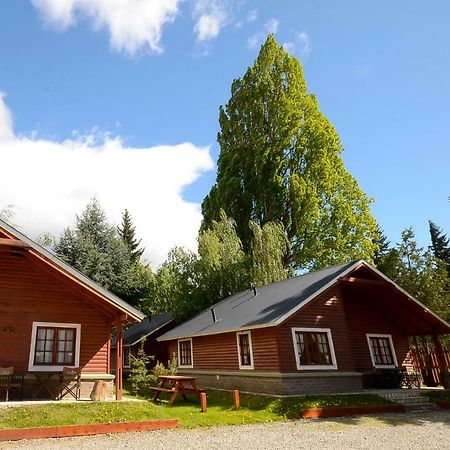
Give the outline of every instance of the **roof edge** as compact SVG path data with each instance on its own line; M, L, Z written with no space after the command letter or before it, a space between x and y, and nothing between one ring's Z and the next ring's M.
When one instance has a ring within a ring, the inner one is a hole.
M33 250L50 264L55 266L64 272L76 278L83 287L93 289L98 295L106 300L111 304L121 311L129 315L130 317L139 322L145 318L145 314L133 307L86 276L66 263L58 257L10 225L0 219L0 227L8 233L18 239L28 244L32 250Z

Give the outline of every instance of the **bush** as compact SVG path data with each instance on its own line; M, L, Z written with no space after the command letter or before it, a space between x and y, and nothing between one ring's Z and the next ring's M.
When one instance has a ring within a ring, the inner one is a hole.
M148 395L148 387L152 379L153 375L149 373L147 367L150 362L154 359L154 357L146 354L144 348L145 340L144 338L141 342L139 349L136 356L130 355L130 359L131 367L129 379L131 383L132 390L135 395L139 395L144 396Z
M145 339L142 340L138 351L137 356L130 355L131 367L129 379L132 390L135 395L148 397L150 393L150 387L159 385L159 376L164 375L175 375L177 372L177 360L175 354L173 354L171 359L167 362L167 367L158 361L153 369L149 373L148 366L154 359L154 356L148 355L146 354L144 349Z

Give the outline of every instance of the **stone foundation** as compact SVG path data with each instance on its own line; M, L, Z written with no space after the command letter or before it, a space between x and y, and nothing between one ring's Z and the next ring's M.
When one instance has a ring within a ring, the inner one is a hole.
M256 372L247 373L237 372L219 372L215 373L208 371L184 371L179 374L186 375L196 375L198 387L206 388L232 390L237 389L244 392L278 395L299 395L356 392L363 390L361 373L355 372L340 372L334 373L326 372L304 373L278 373Z

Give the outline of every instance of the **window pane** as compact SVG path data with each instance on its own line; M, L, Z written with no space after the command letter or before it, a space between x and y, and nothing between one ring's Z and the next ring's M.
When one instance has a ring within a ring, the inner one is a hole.
M46 330L43 328L38 328L37 337L39 339L45 339L46 334Z
M35 348L35 356L34 360L36 364L61 365L67 363L73 364L74 360L75 342L74 343L75 333L75 329L55 328L38 327Z
M302 332L296 332L296 338L297 350L299 357L300 365L332 365L332 362L329 347L328 337L326 333Z
M389 338L385 337L371 337L369 338L375 365L394 365L394 361L392 349L390 343Z
M240 334L239 336L240 354L241 362L240 360L241 366L251 366L251 359L250 346L249 335L247 334Z
M180 364L183 365L190 365L192 364L191 359L191 342L189 341L181 341L179 342L180 354Z

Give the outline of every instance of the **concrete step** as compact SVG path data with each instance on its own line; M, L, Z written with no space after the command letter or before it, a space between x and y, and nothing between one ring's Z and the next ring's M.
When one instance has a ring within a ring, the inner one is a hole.
M434 403L428 402L430 403L419 403L413 404L415 403L406 404L404 405L406 410L406 412L419 412L432 411L437 409L436 405Z

